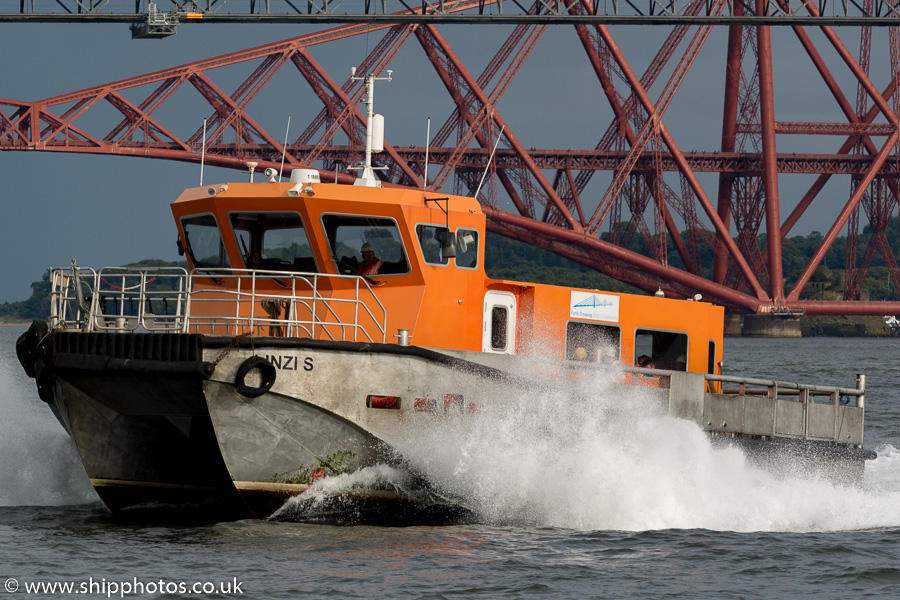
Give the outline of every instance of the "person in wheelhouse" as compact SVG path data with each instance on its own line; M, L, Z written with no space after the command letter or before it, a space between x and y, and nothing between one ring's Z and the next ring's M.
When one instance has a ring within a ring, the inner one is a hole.
M377 275L384 262L376 256L374 246L369 242L363 244L361 248L362 262L357 268L356 274L360 276L366 276Z

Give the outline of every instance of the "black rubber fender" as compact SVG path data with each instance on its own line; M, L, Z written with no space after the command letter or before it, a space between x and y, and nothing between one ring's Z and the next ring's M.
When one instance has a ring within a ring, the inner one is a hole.
M236 372L234 385L237 392L246 397L251 398L255 398L264 394L270 390L276 381L276 369L269 361L263 358L254 356L245 360L239 367ZM245 384L245 377L254 369L259 369L261 377L261 384L257 387L249 386Z
M56 381L55 377L50 379L38 379L36 383L39 397L41 400L52 405L55 399L54 394L54 389Z
M49 325L44 321L34 320L26 332L17 339L16 346L17 357L27 375L36 380L39 397L44 401L51 404L55 401L53 392L56 381L54 365L54 353L49 334Z
M26 332L19 337L16 342L16 348L17 358L28 376L32 378L36 378L35 367L35 363L44 357L45 349L44 343L47 337L49 330L47 322L34 320Z

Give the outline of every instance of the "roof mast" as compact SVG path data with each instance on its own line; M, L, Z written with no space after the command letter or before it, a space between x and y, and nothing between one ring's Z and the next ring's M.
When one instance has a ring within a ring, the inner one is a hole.
M374 113L373 107L374 103L374 83L379 80L386 81L391 81L392 70L387 70L387 77L377 77L373 74L369 74L364 77L356 77L356 67L351 67L351 80L358 81L365 81L367 95L363 101L366 106L366 150L364 164L349 169L362 169L362 175L354 181L354 185L373 187L381 187L381 181L374 176L374 169L385 170L387 167L372 167L372 153L379 153L383 150L384 120L382 115Z

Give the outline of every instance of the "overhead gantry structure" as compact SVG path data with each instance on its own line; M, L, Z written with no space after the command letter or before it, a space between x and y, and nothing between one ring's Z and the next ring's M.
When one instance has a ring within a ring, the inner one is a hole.
M451 103L450 112L426 146L397 144L388 128L381 174L385 185L409 186L474 194L485 171L491 175L479 198L494 231L538 245L651 292L661 287L670 296L691 297L698 293L740 313L900 314L900 302L872 302L861 298L862 284L880 261L895 289L900 289L900 267L889 242L889 224L898 217L900 38L895 5L868 1L828 6L828 21L817 3L702 1L649 4L645 14L629 2L612 3L614 14L602 14L590 0L540 1L530 5L482 0L419 4L387 16L389 1L360 3L366 10L341 18L352 22L303 36L33 102L0 100L0 150L34 150L126 155L199 162L206 118L206 163L242 169L250 159L263 167L318 168L326 179L351 180L347 170L361 159L365 124L358 106L365 90L349 77L339 81L313 56L345 38L382 31L383 37L358 67L361 72L382 74L404 47L419 46ZM521 141L530 124L504 119L499 104L553 22L565 23L581 51L566 57L566 65L578 64L587 79L576 88L586 96L550 97L538 110L582 110L582 128L600 139L581 149L534 148ZM260 111L271 110L255 100L278 72L299 75L322 106L286 144L262 125ZM434 22L461 15L468 19L506 17L518 20L477 75L467 67ZM622 18L627 6L631 21L677 19L642 73L633 65L646 62L646 46L630 57L603 19ZM771 32L780 25L780 43L790 37L790 69L814 74L817 93L810 98L776 94L775 55ZM786 273L782 251L796 225L813 213L830 223L807 264ZM845 281L840 298L812 298L811 280L839 238L847 243L841 257ZM713 47L721 72L689 77L703 51L710 52L709 33L725 22L725 47ZM197 21L226 20L225 3L172 3L167 14L197 11ZM100 20L113 1L89 4L58 2L72 9L64 19ZM701 85L700 94L717 94L717 114L689 112L694 104L708 112L709 104L677 99L691 90L688 81ZM314 19L305 13L277 17L271 3L249 2L245 14L283 21ZM201 99L201 111L193 116L162 108L189 93ZM866 22L840 31L860 31L858 55L851 52L830 22L852 25L855 18ZM704 131L715 130L715 143L700 150L682 125L686 120ZM302 5L320 20L337 19L338 4L309 3ZM240 82L219 81L218 67L231 65L248 72ZM816 120L778 120L782 113L816 116ZM423 91L413 83L403 97L418 98ZM111 109L115 117L104 124L96 114Z
M342 23L359 22L454 24L630 24L675 25L679 24L816 25L885 26L900 20L900 2L896 0L818 0L811 12L809 0L730 0L723 6L708 0L698 7L692 0L615 0L592 3L589 9L574 15L567 0L543 0L538 11L522 0L479 0L473 4L464 0L285 0L171 0L161 3L142 0L0 0L0 22L63 22L130 23L134 37L163 37L175 34L180 23Z

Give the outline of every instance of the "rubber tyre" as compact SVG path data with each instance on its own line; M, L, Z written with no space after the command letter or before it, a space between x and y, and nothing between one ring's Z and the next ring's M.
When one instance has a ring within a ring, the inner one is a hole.
M237 392L246 397L251 398L255 398L264 394L270 390L274 384L277 376L275 367L270 362L263 358L259 357L252 357L245 360L239 367L236 373L234 385ZM245 384L245 377L254 369L259 369L261 376L261 384L257 387L249 386Z

